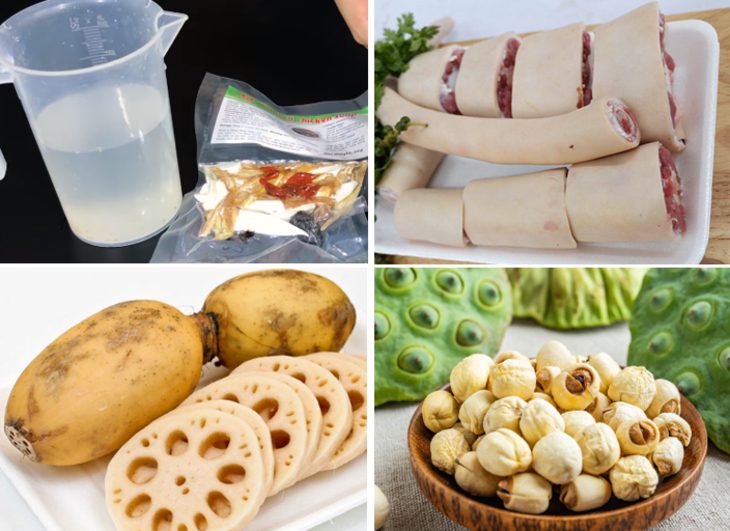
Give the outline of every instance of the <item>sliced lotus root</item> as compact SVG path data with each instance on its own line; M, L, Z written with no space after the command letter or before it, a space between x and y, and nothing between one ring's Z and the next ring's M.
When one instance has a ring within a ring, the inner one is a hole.
M266 497L264 466L256 435L251 427L238 417L214 409L184 408L156 420L133 436L114 456L108 466L105 479L106 507L119 531L201 530L240 529L255 516Z
M273 449L270 432L268 426L259 414L251 408L229 400L212 400L205 402L182 406L172 412L174 413L182 408L208 408L230 414L239 418L245 422L253 429L258 441L264 466L265 475L264 490L268 494L273 484L275 463Z
M182 405L187 405L221 399L240 403L251 408L261 416L270 430L275 459L274 480L270 494L275 494L295 482L306 465L305 459L307 450L307 428L303 405L295 391L286 384L267 375L239 373L230 375L195 392L184 401Z
M352 411L347 393L337 379L329 371L306 359L286 356L270 356L250 360L238 366L232 374L244 374L248 371L271 371L287 374L301 381L315 394L323 416L323 426L319 446L312 462L300 477L300 479L317 472L327 465L350 431L352 422Z
M303 405L307 429L307 451L305 457L305 463L311 463L316 454L322 430L323 417L317 399L312 391L300 381L284 373L255 371L246 371L249 373L258 373L278 380L292 388L297 394ZM307 468L305 464L304 470Z
M331 372L338 380L348 394L352 410L352 424L350 432L329 463L322 470L331 470L341 466L363 453L367 447L367 372L360 364L352 362L349 358L355 358L355 356L345 356L334 353L321 352L305 356L305 358L310 360Z

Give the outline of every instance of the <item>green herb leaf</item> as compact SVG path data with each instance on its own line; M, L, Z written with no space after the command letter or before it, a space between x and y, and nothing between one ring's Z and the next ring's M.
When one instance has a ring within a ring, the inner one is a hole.
M407 13L398 18L396 30L384 29L384 38L376 42L374 51L375 59L374 63L375 71L375 109L379 106L383 93L386 80L391 76L397 77L407 70L410 60L416 56L431 49L429 42L438 32L439 28L435 26L429 26L419 29L415 28L415 20L412 13ZM375 186L378 186L381 176L388 167L397 144L399 135L411 125L409 118L404 117L394 126L384 126L376 117L375 124Z

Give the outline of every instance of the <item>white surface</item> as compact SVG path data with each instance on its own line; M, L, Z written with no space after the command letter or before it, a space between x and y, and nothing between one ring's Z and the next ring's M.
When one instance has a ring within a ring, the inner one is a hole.
M373 0L375 8L375 39L380 38L384 28L395 28L397 17L407 12L413 13L418 26L427 25L446 15L454 19L454 30L445 37L447 41L475 39L496 35L508 30L518 32L531 32L559 27L571 21L581 20L589 24L605 22L617 17L634 8L647 3L647 0L509 0L453 0L447 3L440 0ZM730 0L659 0L660 8L666 15L692 11L699 11L730 6Z
M6 160L5 159L2 153L2 151L0 151L0 179L1 181L4 177L6 172L7 166Z
M0 330L0 352L4 353L0 372L0 405L5 403L8 389L22 370L47 344L64 331L92 313L117 302L139 298L161 299L188 314L198 310L208 292L219 283L244 272L267 268L263 266L144 266L93 266L7 266L0 269L0 321L5 324ZM0 436L0 512L3 516L0 530L47 531L114 530L105 510L103 488L104 460L76 467L54 468L28 462L11 446L4 436ZM268 500L246 530L307 529L317 526L317 530L346 529L365 530L366 472L366 457L362 456L339 470L318 474ZM351 299L358 313L357 324L343 351L354 354L365 352L367 335L367 267L333 267L300 267L329 278L338 283ZM208 368L204 371L204 380L216 377L224 370Z
M675 158L684 189L683 201L687 212L687 233L679 243L655 242L640 242L609 244L580 244L575 250L541 250L500 247L478 247L454 248L421 242L406 241L400 237L394 229L391 204L376 198L375 246L376 252L383 253L479 262L488 262L512 264L623 264L638 263L663 264L700 263L709 238L719 59L719 45L714 27L704 22L694 20L670 22L668 26L666 47L675 59L677 66L675 74L675 93L687 135L687 149ZM447 155L428 186L436 188L463 187L469 180L535 171L546 167L496 165Z

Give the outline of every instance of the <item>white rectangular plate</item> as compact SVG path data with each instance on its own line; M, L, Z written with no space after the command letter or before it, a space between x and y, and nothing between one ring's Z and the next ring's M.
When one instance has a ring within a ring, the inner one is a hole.
M683 201L687 212L687 231L682 240L676 243L658 242L639 242L608 244L582 244L571 250L546 250L503 247L475 247L458 248L406 240L400 237L394 229L392 206L379 198L376 200L375 251L381 253L463 261L509 264L682 264L697 264L702 259L709 239L719 61L719 45L715 29L708 23L697 20L669 22L666 46L677 64L675 75L675 93L687 136L687 149L675 158L682 181L684 193ZM546 167L496 165L459 157L447 156L429 184L435 188L463 187L470 179L496 177L536 171Z
M32 463L13 447L5 436L0 435L0 469L9 479L48 531L77 531L81 530L114 531L115 527L105 509L104 486L104 476L109 457L75 467L53 467ZM366 502L367 498L367 481L366 456L362 455L337 470L319 473L293 486L266 500L257 516L246 527L246 531L285 530L289 531L309 529ZM206 367L200 386L224 376L225 370ZM0 410L4 410L11 389L3 387L0 391Z

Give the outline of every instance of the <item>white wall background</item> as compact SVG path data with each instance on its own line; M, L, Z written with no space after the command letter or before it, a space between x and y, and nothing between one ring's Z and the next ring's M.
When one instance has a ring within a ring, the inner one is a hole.
M581 21L591 24L605 22L647 2L647 0L451 0L447 2L442 0L373 0L375 23L375 39L381 38L384 27L395 28L397 17L406 12L412 12L419 27L430 23L444 16L450 16L454 21L454 30L444 40L455 41L488 37L507 31L528 32L558 27L572 22ZM730 6L730 0L660 0L660 7L665 14L672 14L718 8Z

